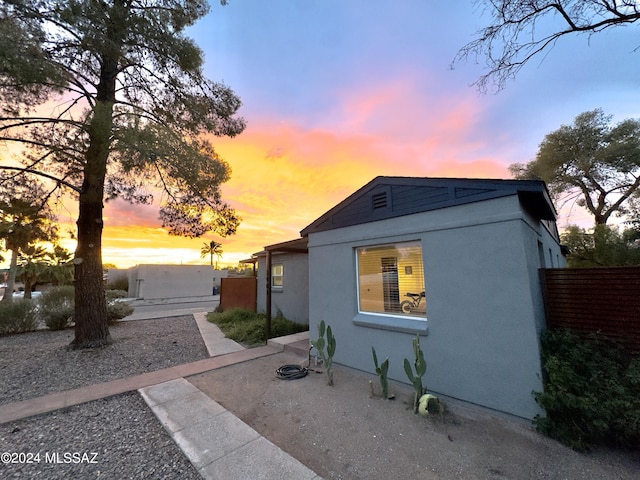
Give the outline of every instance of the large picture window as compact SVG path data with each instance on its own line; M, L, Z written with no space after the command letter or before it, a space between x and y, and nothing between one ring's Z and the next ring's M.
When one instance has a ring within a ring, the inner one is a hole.
M426 317L425 284L421 242L404 242L395 244L362 247L356 249L358 276L358 299L360 312L417 316Z

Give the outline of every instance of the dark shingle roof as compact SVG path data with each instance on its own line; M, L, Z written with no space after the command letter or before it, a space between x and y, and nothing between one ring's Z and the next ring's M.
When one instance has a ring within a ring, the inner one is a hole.
M544 182L536 180L514 180L412 177L398 177L378 176L327 212L301 231L302 236L323 231L371 222L443 208L514 195L518 195L523 206L531 214L542 220L556 220L556 213Z

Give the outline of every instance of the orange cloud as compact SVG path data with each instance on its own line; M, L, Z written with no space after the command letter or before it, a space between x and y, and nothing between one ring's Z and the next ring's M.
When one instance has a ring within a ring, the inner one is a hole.
M490 136L480 141L476 140L482 107L475 96L447 98L434 93L418 91L417 84L409 78L385 85L373 85L359 90L335 93L340 103L325 120L312 122L311 127L305 119L250 119L247 131L235 138L213 138L216 150L232 167L232 179L222 187L223 197L242 216L242 222L235 236L221 238L212 234L200 239L185 239L169 236L159 225L156 206L132 206L120 201L106 204L103 259L122 268L137 263L207 263L209 259L199 259L201 243L214 239L223 245L223 263L233 264L268 245L299 237L299 231L336 204L378 175L505 178L509 175L506 166L512 159L492 158L481 152L489 150Z

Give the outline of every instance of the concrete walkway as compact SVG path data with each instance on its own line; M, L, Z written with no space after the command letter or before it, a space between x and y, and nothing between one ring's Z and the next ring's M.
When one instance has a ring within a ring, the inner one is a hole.
M203 477L210 480L245 479L279 480L283 479L318 480L319 476L269 441L183 378L177 379L143 388L139 392L165 429ZM217 326L207 321L205 313L197 312L193 314L210 356L233 354L237 352L251 352L239 344L225 337ZM299 342L308 342L307 332L286 337L270 340L267 347L279 352Z
M208 352L211 357L239 351L246 350L241 345L234 341L225 337L218 326L208 321L206 317L206 313L197 312L192 314L195 320L199 330Z
M273 480L289 479L312 480L321 479L315 473L265 438L182 377L162 383L139 389L141 395L168 433L203 477L208 480L242 480L246 479ZM217 326L207 321L205 313L197 312L193 314L210 356L222 355L226 358L246 352L251 352L232 340L226 338ZM308 332L270 340L263 349L272 349L278 353L299 343L308 343Z
M226 339L218 327L206 320L206 313L196 308L179 314L193 314L211 359L210 358L157 371L3 405L0 411L0 424L131 391L137 390L171 437L181 449L205 480L278 480L282 479L303 480L322 480L314 472L259 434L189 382L184 377L290 350L304 353L308 344L308 332L269 340L268 345L247 350L232 340ZM164 318L166 313L160 311L144 315L144 319ZM168 305L166 312L175 313L174 308ZM129 320L138 320L143 318L134 315Z
M140 390L142 396L164 427L204 479L217 480L258 480L280 480L284 479L307 480L319 480L319 476L258 433L186 380L181 378L157 385L144 388Z

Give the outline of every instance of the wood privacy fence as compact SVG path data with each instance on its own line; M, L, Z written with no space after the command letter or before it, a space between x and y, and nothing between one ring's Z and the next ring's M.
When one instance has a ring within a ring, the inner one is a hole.
M640 267L605 267L601 268L578 268L546 269L542 270L542 279L548 328L566 328L581 334L597 332L611 338L622 340L628 344L634 353L640 353Z
M257 290L257 279L254 277L230 277L221 279L220 300L220 306L223 311L232 308L242 308L256 312Z

